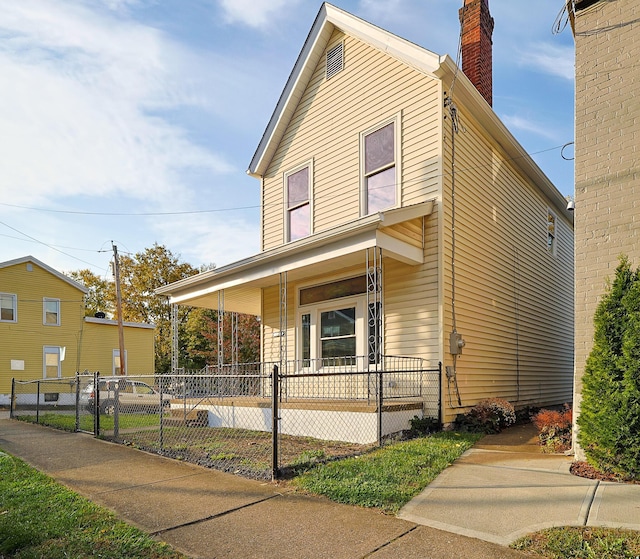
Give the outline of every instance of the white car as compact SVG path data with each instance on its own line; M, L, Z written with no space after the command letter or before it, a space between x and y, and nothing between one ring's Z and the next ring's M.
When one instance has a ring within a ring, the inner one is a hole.
M99 381L99 405L100 413L111 415L115 412L116 403L119 403L119 412L135 412L158 413L161 403L165 409L170 406L171 394L162 394L162 399L160 393L146 383L122 377L101 377ZM94 383L92 382L81 391L80 402L90 413L94 413L96 396Z

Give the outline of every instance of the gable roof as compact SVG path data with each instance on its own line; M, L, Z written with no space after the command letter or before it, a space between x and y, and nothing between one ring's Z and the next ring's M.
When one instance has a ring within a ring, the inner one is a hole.
M0 262L0 269L25 263L32 263L43 269L63 281L86 294L89 292L89 289L65 275L52 268L31 255L4 262Z
M263 175L310 80L322 56L333 33L336 28L432 76L440 65L440 56L361 19L326 2L322 5L290 75L247 171L249 175L258 177Z
M321 7L265 130L247 171L249 175L259 178L264 175L309 82L328 45L334 30L338 29L392 56L426 75L439 79L448 84L456 77L455 101L467 108L503 149L513 164L520 168L541 190L552 202L556 210L573 224L573 213L566 209L566 201L558 190L506 127L473 84L448 55L439 55L393 34L325 2Z

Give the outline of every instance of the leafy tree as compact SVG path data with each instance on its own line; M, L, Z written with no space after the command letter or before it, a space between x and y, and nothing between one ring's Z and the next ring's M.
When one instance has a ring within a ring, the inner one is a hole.
M614 279L597 308L594 317L594 344L585 366L580 415L577 420L579 427L578 437L590 462L600 469L636 478L640 477L640 270L633 271L627 258L621 257Z
M123 321L155 323L155 373L168 373L171 368L172 336L171 307L165 297L157 296L154 289L215 267L212 263L199 270L184 262L163 245L154 245L134 255L121 255L119 259ZM178 306L179 366L194 369L217 363L217 311L185 306ZM86 314L92 316L99 310L111 317L116 317L116 301L115 282L102 279L88 270L79 270L66 275L90 288L86 303ZM239 314L238 325L239 352L238 362L254 362L259 360L259 330L257 318ZM224 335L225 363L231 362L231 315L225 315Z
M185 343L184 352L186 357L185 361L193 368L202 368L206 365L214 365L218 363L218 311L209 309L198 308L192 309L185 326ZM242 363L252 363L260 360L260 331L257 317L244 314L237 314L238 350L235 362ZM225 313L223 320L223 363L230 363L234 361L232 354L232 313Z
M84 269L65 273L66 275L89 289L88 293L85 297L85 316L93 316L98 312L104 312L109 315L113 313L112 304L115 296L110 293L115 289L112 282L98 276L88 269Z
M165 298L157 295L154 289L198 273L197 269L182 261L163 245L154 244L153 246L133 255L123 255L120 259L120 285L122 301L122 316L124 321L152 323L156 325L155 336L155 373L170 372L171 364L172 336L171 307ZM190 310L185 307L178 307L179 332L188 316Z

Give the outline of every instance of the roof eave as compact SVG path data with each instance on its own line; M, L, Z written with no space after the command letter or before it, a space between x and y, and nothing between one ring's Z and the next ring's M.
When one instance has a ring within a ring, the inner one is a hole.
M457 71L455 91L455 100L472 114L490 134L493 139L504 149L512 163L531 179L549 199L555 210L560 213L573 225L573 212L567 210L567 202L565 198L508 129L473 84L462 71L458 69L455 63L450 56L446 55L441 58L440 68L435 73L437 77L449 83Z

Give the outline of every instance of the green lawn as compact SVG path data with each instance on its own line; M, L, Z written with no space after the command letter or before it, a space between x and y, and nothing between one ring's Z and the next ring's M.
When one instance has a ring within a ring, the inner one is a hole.
M138 558L143 559L185 559L183 555L176 552L165 544L154 540L141 531L118 520L113 514L70 491L18 459L0 452L0 557L7 559L54 559L99 557L105 559Z
M359 506L379 508L388 513L394 514L405 504L424 489L436 476L476 442L482 436L478 434L451 432L441 432L429 436L390 445L363 455L312 467L292 481L294 486L315 494L323 495L335 501Z
M544 530L524 537L513 543L510 547L550 559L637 559L640 555L640 532L613 528L577 527L565 527Z

